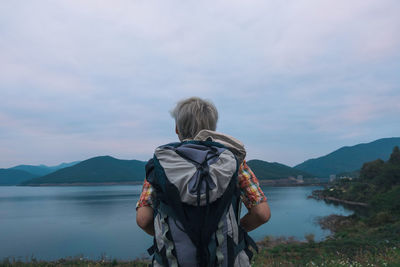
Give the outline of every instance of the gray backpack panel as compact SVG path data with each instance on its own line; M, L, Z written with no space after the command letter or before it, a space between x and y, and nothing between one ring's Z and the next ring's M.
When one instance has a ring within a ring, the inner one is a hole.
M158 250L160 251L170 242L170 249L175 249L176 251L177 259L173 258L169 258L168 261L170 266L174 266L174 260L179 261L179 266L188 267L197 266L196 257L196 249L190 239L183 230L182 225L170 217L166 219L164 224L161 219L162 217L159 213L155 219L154 223L155 227L155 234ZM229 210L221 219L223 227L222 226L223 243L217 245L217 250L221 251L223 256L223 260L219 266L228 267L227 236L230 236L237 246L239 237L237 220L232 207L230 204ZM244 250L241 250L234 260L234 267L247 267L251 265L248 257ZM169 232L170 230L173 237L173 243L169 239L168 242L163 234L165 231L165 227L169 227ZM155 261L154 260L154 266L163 266Z
M182 202L192 205L197 205L197 192L195 189L200 178L200 173L196 165L181 156L172 147L161 147L156 149L155 154L161 165L169 181L176 186L180 193L180 197ZM213 202L223 194L227 187L232 176L236 171L237 166L235 157L232 152L226 149L218 148L219 157L215 158L212 163L208 166L209 170L209 175L211 187L209 192L210 202ZM187 151L192 150L190 155L201 160L201 155L201 151L196 150L189 147L183 147ZM205 187L203 186L201 191L200 200L200 205L206 205L206 200ZM197 152L200 155L196 155Z

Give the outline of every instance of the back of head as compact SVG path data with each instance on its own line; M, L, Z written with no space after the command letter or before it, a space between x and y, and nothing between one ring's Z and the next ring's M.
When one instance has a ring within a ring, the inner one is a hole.
M193 97L181 100L177 104L175 108L171 111L171 115L174 117L179 137L181 141L185 139L191 139L195 137L200 131L205 129L215 131L218 118L218 113L216 108L212 102L207 100L202 99L198 97Z

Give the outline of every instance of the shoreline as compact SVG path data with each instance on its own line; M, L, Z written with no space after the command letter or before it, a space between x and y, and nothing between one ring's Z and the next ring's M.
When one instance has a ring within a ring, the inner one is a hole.
M366 207L370 206L367 203L361 202L352 201L341 199L336 198L328 196L325 196L323 195L321 190L317 190L313 191L311 196L307 197L310 198L312 198L318 200L325 200L334 202L339 203L341 203L354 206L359 206Z
M33 184L15 185L16 186L22 186L37 187L44 186L42 187L53 186L78 186L105 186L124 185L141 185L144 183L142 182L103 182L101 183L61 183L37 184Z
M42 187L51 186L103 186L126 185L142 185L144 181L134 181L130 182L112 182L90 183L53 183L39 184L7 185L3 186L22 186L39 187L44 186ZM324 186L328 183L324 182L315 182L309 183L305 182L301 183L291 181L287 179L269 180L259 180L259 184L262 186L281 187L286 187L309 186Z
M285 182L273 180L259 180L259 184L262 186L281 187L292 187L311 186L324 186L328 183L321 182L305 183L297 183Z

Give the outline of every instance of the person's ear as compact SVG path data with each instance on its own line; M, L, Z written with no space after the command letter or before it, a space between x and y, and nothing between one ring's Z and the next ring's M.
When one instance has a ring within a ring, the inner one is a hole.
M175 131L178 136L179 134L178 129L176 125L175 127Z

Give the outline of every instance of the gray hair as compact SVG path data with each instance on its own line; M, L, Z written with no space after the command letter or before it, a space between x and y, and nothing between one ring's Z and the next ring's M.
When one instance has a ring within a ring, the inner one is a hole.
M175 108L171 112L172 117L175 119L176 126L178 131L178 135L180 140L189 139L193 139L197 134L199 132L204 129L215 131L218 118L218 113L216 108L211 101L202 99L198 97L189 97L191 98L184 99L178 102Z

